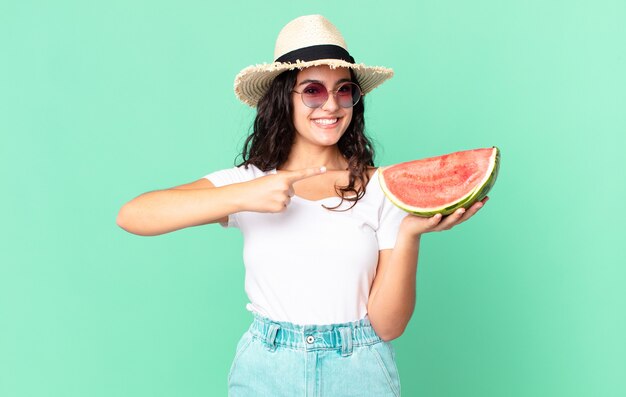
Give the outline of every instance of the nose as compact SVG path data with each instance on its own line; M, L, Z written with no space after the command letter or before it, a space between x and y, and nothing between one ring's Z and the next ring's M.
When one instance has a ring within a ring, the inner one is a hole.
M322 106L322 109L328 111L335 111L340 107L338 103L336 95L338 94L335 92L329 91L328 93L328 97L326 101Z

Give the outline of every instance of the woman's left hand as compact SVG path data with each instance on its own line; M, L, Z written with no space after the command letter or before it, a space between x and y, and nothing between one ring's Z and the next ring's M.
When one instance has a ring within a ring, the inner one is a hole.
M470 219L481 208L482 208L489 198L485 197L484 199L474 204L467 210L460 208L453 213L444 217L440 213L428 218L410 215L404 218L401 226L401 230L414 236L418 237L422 234L429 232L448 230L457 225Z

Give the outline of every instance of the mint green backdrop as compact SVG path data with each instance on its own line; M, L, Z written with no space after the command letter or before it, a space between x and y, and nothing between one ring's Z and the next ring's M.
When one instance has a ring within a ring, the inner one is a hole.
M276 33L286 22L301 14L322 13L339 26L358 61L395 68L396 76L366 98L368 130L377 144L377 164L387 164L466 149L496 145L502 149L501 175L480 215L452 231L425 236L419 264L417 306L407 332L395 342L405 396L626 396L626 266L624 222L626 118L626 3L620 0L576 1L323 1L231 2L138 0L82 1L0 1L0 162L2 223L0 245L0 397L66 397L225 396L226 379L236 342L249 323L244 291L240 233L211 225L148 238L127 234L114 223L118 210L127 201L144 192L194 181L211 171L231 166L249 128L253 112L237 101L232 92L233 77L242 67L271 60Z

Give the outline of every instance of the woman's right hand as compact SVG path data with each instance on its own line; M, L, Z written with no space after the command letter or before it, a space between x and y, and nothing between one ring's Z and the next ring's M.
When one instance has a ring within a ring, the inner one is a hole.
M290 203L294 193L293 185L298 181L318 175L322 174L327 171L325 167L316 167L290 171L281 171L275 174L267 175L241 184L245 189L245 203L243 204L244 210L248 211L270 213L275 213L284 211Z
M293 184L300 180L324 173L325 167L291 171L282 171L277 174L268 175L247 182L235 183L217 188L208 180L204 178L194 182L169 189L147 192L126 203L118 213L117 224L128 232L140 235L149 236L167 233L184 228L218 222L226 222L230 214L242 211L267 212L283 212L294 194Z

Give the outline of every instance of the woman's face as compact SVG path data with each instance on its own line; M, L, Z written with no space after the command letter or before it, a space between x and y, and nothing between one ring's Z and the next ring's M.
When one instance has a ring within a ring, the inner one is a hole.
M329 91L335 91L341 83L352 81L348 68L340 68L332 69L327 66L319 66L303 69L298 73L295 85L294 91L301 92L311 83L321 83L329 93L327 101L320 108L310 108L303 103L301 94L292 92L293 114L293 123L296 129L295 143L307 143L319 146L331 146L337 143L351 122L353 108L343 108L338 104L335 95Z

